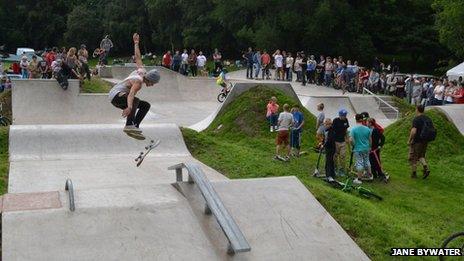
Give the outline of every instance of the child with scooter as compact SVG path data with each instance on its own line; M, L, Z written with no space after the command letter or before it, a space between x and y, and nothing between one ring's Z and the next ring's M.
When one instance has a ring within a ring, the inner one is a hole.
M387 183L389 179L389 175L384 172L381 165L380 152L385 142L385 137L383 134L383 128L377 124L375 119L371 118L367 120L367 126L372 130L371 137L372 137L371 150L369 154L369 158L371 165L371 170L374 178L379 179Z

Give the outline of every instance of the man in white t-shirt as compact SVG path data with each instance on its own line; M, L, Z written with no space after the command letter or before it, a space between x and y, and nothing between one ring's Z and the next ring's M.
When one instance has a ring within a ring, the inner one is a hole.
M287 104L283 104L283 112L279 114L278 121L278 134L276 140L276 154L274 158L275 159L288 161L290 153L289 138L289 131L291 127L294 123L293 115L289 112L290 106ZM286 151L284 158L280 154L279 156L280 151L285 149Z
M202 51L200 51L198 56L197 57L197 64L198 70L202 76L206 76L208 76L207 75L206 71L205 71L205 67L207 59L206 58L203 54ZM205 73L206 75L204 75Z
M433 105L443 105L443 98L444 94L445 86L443 85L441 80L439 80L438 79L437 84L434 90L434 100Z
M182 59L181 64L181 74L187 75L188 73L188 69L187 71L188 65L188 54L187 49L184 49L184 50L181 56Z
M276 72L275 76L277 80L283 80L283 72L284 74L283 67L283 57L281 54L280 50L276 50L276 51L273 55L275 63L276 71Z

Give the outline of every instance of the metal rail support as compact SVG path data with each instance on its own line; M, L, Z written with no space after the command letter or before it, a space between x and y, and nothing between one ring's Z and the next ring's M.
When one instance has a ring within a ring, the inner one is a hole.
M75 210L74 193L73 184L71 180L72 179L67 179L66 182L65 186L65 190L68 192L69 198L69 208L71 212L74 212Z

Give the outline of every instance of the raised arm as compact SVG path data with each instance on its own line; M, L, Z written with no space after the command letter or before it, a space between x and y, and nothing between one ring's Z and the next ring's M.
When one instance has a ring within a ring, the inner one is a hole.
M143 63L142 61L141 54L139 46L139 40L140 38L138 34L136 33L135 32L133 36L134 48L134 53L135 61L137 65L138 69L139 68L143 67Z

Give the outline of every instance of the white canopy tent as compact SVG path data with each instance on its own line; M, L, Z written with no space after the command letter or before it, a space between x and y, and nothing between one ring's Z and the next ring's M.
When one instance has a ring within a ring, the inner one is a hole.
M459 77L463 77L461 78L464 79L464 62L455 67L449 70L448 70L446 74L449 80L459 80Z

